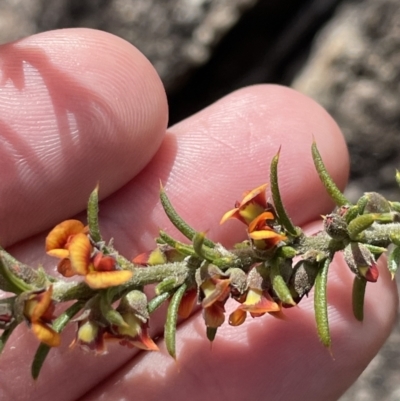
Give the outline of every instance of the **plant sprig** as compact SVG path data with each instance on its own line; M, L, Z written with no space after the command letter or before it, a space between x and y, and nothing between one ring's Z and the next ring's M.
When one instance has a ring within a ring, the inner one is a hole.
M388 268L393 278L400 266L400 203L387 200L377 193L365 193L356 204L351 204L340 191L329 174L314 141L311 151L318 176L338 207L323 219L324 230L310 237L292 222L281 198L278 176L279 151L270 163L270 184L273 204L267 201L265 184L244 193L242 200L223 216L221 222L234 218L246 225L247 239L230 249L207 238L205 233L196 231L179 216L162 186L160 192L161 204L172 223L189 241L181 242L161 230L154 249L136 256L132 262L119 254L111 241L105 242L100 232L98 187L90 194L87 213L88 227L78 220L67 220L57 225L46 238L46 253L59 259L57 266L58 276L47 275L43 270L24 265L0 248L0 289L15 294L0 301L0 353L17 325L26 322L40 343L32 364L32 378L37 379L48 353L61 342L61 334L67 325L76 325L76 337L73 344L98 354L105 353L108 340L117 340L123 345L136 346L147 351L158 351L158 346L147 333L154 311L167 303L164 336L168 353L176 359L176 332L179 318L186 319L197 304L201 307L205 325L205 334L209 341L214 341L219 327L227 322L234 327L243 324L247 316L258 317L268 314L283 313L284 309L296 305L314 288L314 304L317 333L323 345L331 349L332 343L329 325L328 302L328 272L335 254L340 252L354 275L352 294L354 317L363 321L366 284L378 281L377 261L390 244L394 244L389 253ZM57 317L53 316L55 303L75 302ZM237 307L226 320L225 303L230 297L237 302ZM146 286L155 284L155 295L148 298L145 292ZM79 281L65 280L61 276L69 277L79 276ZM398 172L395 180L400 181Z

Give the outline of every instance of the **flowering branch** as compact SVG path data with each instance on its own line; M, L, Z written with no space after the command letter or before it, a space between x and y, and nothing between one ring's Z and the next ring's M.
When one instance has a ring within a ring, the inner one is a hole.
M161 230L154 250L137 256L131 262L119 254L111 241L107 243L101 236L98 219L98 187L93 191L88 202L88 226L77 220L67 220L57 225L46 237L46 252L59 260L57 277L23 264L0 248L0 289L14 294L0 301L0 353L16 326L25 322L40 342L32 366L32 376L36 379L51 348L59 346L62 340L61 333L68 324L76 324L76 336L71 346L78 346L87 351L102 354L107 351L106 342L113 340L124 346L153 351L159 350L148 333L152 313L164 303L169 303L166 318L164 336L168 352L174 359L176 355L175 337L178 319L189 317L196 303L201 305L208 340L214 341L218 329L225 321L225 302L232 297L238 305L228 318L228 323L233 326L242 325L248 313L254 318L268 313L273 315L297 304L314 288L314 309L318 336L325 347L331 347L327 306L327 290L328 270L335 253L342 252L346 263L354 274L353 295L353 312L356 319L362 320L365 291L368 282L376 282L379 275L376 262L390 244L394 245L389 255L388 268L393 278L400 264L400 203L389 201L377 193L366 193L355 204L351 204L339 190L327 172L315 143L312 144L312 154L315 166L321 180L337 207L331 214L323 217L324 228L318 233L309 237L292 222L281 200L278 179L279 153L272 159L270 173L271 204L265 197L266 184L245 193L243 199L222 217L221 224L234 217L247 226L248 239L228 250L221 244L215 243L183 221L171 204L162 186L160 192L161 203L169 219L188 239L188 243L180 242ZM59 315L55 316L55 306L69 301L74 302ZM155 294L149 298L144 291L149 284L155 284ZM61 277L75 277L74 282ZM395 178L400 183L400 172Z

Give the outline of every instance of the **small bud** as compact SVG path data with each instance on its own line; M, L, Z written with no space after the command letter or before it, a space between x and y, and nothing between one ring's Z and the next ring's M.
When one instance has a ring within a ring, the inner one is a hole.
M298 262L293 269L293 272L289 282L289 287L291 291L294 301L297 303L302 299L304 295L307 295L314 285L315 281L318 271L318 263L313 263L305 260L301 260L303 261Z
M244 271L238 268L231 268L233 269L228 269L227 273L230 279L231 291L236 290L238 294L242 294L246 291L247 287L247 276Z
M324 225L325 229L329 236L335 240L339 241L343 240L348 239L349 235L348 236L347 224L345 218L337 214L333 213L324 217Z
M131 290L126 296L122 298L120 304L117 309L121 313L132 312L144 322L145 322L149 319L149 315L147 307L148 303L146 294L141 291L137 290Z
M367 281L376 282L379 276L379 272L377 268L375 259L371 251L367 247L360 243L351 242L344 250L344 257L347 264L352 271L359 277L364 277Z
M1 300L0 303L0 328L1 330L5 330L9 328L15 321L14 312L14 305L16 297L9 297L11 298L6 298Z
M391 207L389 202L383 196L378 193L374 192L368 192L370 193L365 193L364 196L366 200L364 207L361 214L376 213L388 213L391 211Z

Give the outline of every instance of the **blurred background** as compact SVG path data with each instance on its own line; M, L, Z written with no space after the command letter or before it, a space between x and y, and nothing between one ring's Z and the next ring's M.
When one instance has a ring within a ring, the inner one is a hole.
M42 31L68 27L90 27L110 32L131 42L147 56L157 69L166 87L170 106L170 124L177 122L235 89L248 85L265 82L289 85L313 98L327 109L339 124L346 138L351 156L351 179L346 195L355 201L363 191L379 191L391 199L399 199L400 190L394 180L395 169L400 165L400 111L400 0L1 0L0 5L0 44ZM385 346L355 384L339 401L400 401L400 327L399 323Z

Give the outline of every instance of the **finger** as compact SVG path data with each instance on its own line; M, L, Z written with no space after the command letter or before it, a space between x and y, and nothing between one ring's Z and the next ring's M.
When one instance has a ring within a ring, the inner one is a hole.
M259 86L242 90L232 94L187 120L171 128L161 147L150 164L133 180L101 205L100 216L104 232L115 237L115 244L122 253L129 257L153 247L158 228L171 228L159 204L158 197L158 179L162 180L176 208L190 224L201 230L209 229L209 234L213 239L230 244L245 237L243 227L219 226L218 222L224 212L232 207L234 200L240 198L243 190L252 188L268 180L269 163L279 146L283 144L280 167L283 197L286 205L298 224L308 221L314 216L329 210L331 203L319 181L310 157L310 146L314 135L329 170L341 187L346 183L348 162L346 148L337 126L324 110L312 101L288 89L272 86ZM64 348L53 350L44 367L43 374L35 385L35 394L39 397L46 393L48 397L54 396L59 385L69 386L68 394L63 395L64 399L73 399L87 391L132 357L136 353L113 347L106 358L99 359L80 354L78 350L68 351ZM9 364L19 371L21 380L16 387L20 392L31 384L28 369L29 361L26 354L2 355ZM24 259L32 257L39 248L35 242L27 242L12 251ZM10 344L18 349L31 349L33 340L28 334L19 340ZM152 322L153 332L160 333L163 326L163 320L160 316ZM54 394L48 390L47 383L54 384ZM71 338L67 335L64 340L67 345ZM14 394L23 400L19 392Z
M84 209L89 192L100 182L103 196L109 195L135 176L149 161L159 146L166 128L167 110L165 94L161 83L154 69L139 51L123 40L104 32L85 29L67 29L39 34L0 47L1 94L0 99L0 128L1 133L0 164L1 177L0 184L0 244L6 246L44 229L58 221Z
M394 284L386 268L381 266L381 276L378 283L368 285L366 297L366 314L364 322L358 322L351 314L351 287L354 276L340 257L331 266L328 295L330 324L332 339L332 355L319 341L316 333L312 295L297 307L284 311L285 321L266 315L255 319L249 318L241 327L222 326L218 331L217 337L211 346L206 338L204 323L201 316L194 317L179 327L177 339L177 362L168 356L164 347L157 353L144 353L130 362L92 392L84 397L85 401L92 401L100 399L122 399L133 393L137 401L175 400L204 400L217 401L222 399L233 400L311 400L336 401L362 372L383 344L395 322L398 301ZM233 310L232 304L228 313Z

